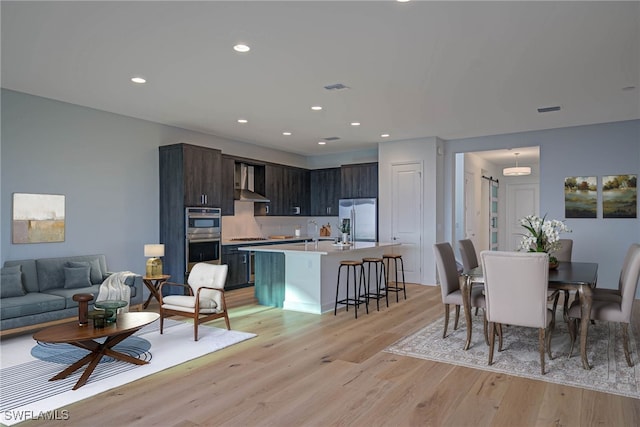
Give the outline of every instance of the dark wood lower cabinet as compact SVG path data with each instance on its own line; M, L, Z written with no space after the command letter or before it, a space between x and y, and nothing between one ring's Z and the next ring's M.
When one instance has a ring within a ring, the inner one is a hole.
M238 249L241 245L226 245L222 247L222 264L227 264L228 266L227 281L226 279L225 289L229 290L247 286L249 283L249 252L241 251Z

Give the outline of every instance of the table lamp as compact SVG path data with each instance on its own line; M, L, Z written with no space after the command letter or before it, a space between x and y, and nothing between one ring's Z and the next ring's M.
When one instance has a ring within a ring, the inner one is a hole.
M163 267L160 257L164 256L164 244L144 244L144 257L151 257L147 260L146 267L146 277L157 277L162 275L162 271Z

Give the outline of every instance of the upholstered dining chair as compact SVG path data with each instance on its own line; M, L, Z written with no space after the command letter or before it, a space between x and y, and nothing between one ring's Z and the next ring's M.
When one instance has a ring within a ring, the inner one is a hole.
M455 312L454 331L458 326L460 308L463 304L462 295L460 287L460 281L465 279L458 274L453 247L447 242L435 243L433 247L435 256L438 275L440 283L442 299L444 305L445 315L443 338L446 338L449 320L450 310L450 305L455 305ZM482 292L482 286L473 286L471 296L471 306L476 307L485 308L485 298ZM486 319L483 315L483 320L485 336L485 341L489 342L487 336Z
M557 250L550 254L550 255L555 257L559 262L570 262L572 258L573 239L559 239L559 245ZM568 306L569 308L570 290L563 290L563 316L565 321L567 320ZM557 304L553 305L553 312L556 313ZM553 298L557 302L557 299ZM551 292L550 297L551 299Z
M494 351L496 330L499 337L499 346L498 351L502 351L503 337L503 330L502 325L509 325L538 328L539 332L539 346L541 373L545 375L545 346L551 360L551 338L555 324L555 317L547 305L548 279L548 253L529 253L494 251L481 251L481 258L485 283L486 313L489 329L489 355L488 364L492 366Z
M458 240L459 248L462 259L464 270L470 270L479 266L479 264L473 242L471 239Z
M458 241L460 253L462 258L463 267L465 271L470 270L479 266L475 248L472 239L464 239ZM478 306L476 308L475 314L478 315Z
M187 284L181 284L170 282L163 282L160 288L160 333L163 334L163 324L164 318L173 315L193 318L194 328L194 340L198 341L198 325L219 318L224 318L228 330L230 330L230 324L227 311L224 290L228 269L228 265L215 265L207 263L196 263L188 275ZM174 295L162 296L162 288L166 286L183 286L190 295Z
M619 296L615 292L605 292L601 289L594 289L591 311L589 315L591 320L613 322L620 323L623 337L623 349L628 366L632 367L633 363L629 349L629 335L628 330L634 301L640 275L640 244L632 244L628 249L619 279ZM581 309L579 301L574 301L569 309L569 331L571 339L570 358L572 353L577 335L578 321L581 317Z

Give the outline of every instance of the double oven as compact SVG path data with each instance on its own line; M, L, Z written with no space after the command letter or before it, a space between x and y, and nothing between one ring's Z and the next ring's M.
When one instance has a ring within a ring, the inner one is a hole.
M196 263L203 262L214 264L221 264L221 208L187 207L185 210L185 259L186 273L188 274Z

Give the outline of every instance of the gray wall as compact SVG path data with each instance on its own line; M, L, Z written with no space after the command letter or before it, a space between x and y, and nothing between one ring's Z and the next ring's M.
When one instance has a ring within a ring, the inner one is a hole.
M163 125L2 89L1 199L0 258L3 260L101 253L107 256L108 267L113 271L128 270L143 273L146 260L143 255L143 244L158 242L159 228L158 146L182 142L222 149L224 153L303 167L307 166L305 157ZM13 192L57 194L65 195L66 226L65 241L60 243L28 244L11 244L12 196Z
M624 174L640 174L640 120L629 121L510 134L447 141L446 147L445 186L445 232L449 239L455 238L452 226L454 219L454 192L455 153L532 146L540 146L540 214L548 214L549 218L564 219L564 196L563 187L565 176L598 176ZM600 199L598 219L567 219L566 223L573 232L564 236L574 240L573 260L599 263L598 286L615 289L625 253L631 243L640 242L640 219L602 219Z

